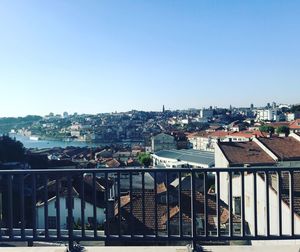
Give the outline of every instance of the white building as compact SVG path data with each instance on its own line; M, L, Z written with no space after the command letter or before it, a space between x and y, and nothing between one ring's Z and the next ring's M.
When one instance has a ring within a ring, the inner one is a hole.
M67 229L68 208L67 207L67 196L59 196L60 214L60 229ZM48 223L50 230L51 228L56 229L56 221L57 216L56 211L56 200L57 202L56 196L48 200ZM36 218L37 228L41 229L45 228L45 219L44 215L45 207L45 202L41 202L36 205ZM81 200L78 195L73 195L72 199L74 208L73 209L73 217L75 223L79 222L81 225ZM93 225L93 210L94 208L92 204L85 202L85 216L84 223ZM97 218L97 224L102 225L105 221L105 217L104 208L96 207Z
M255 111L256 113L256 121L276 121L277 119L277 109L275 108L270 109L272 108L268 109L259 109Z
M255 138L251 141L247 142L220 142L216 145L215 154L215 159L216 167L241 167L245 166L249 167L256 166L262 167L267 166L300 167L300 136L293 134L289 137ZM257 216L254 216L254 209L255 205L254 198L254 173L244 173L245 179L245 195L244 193L245 218L249 225L251 234L255 233L254 221L257 217L257 231L258 235L265 235L267 226L266 221L266 211L267 207L266 196L266 183L265 174L256 174L257 198ZM291 211L290 206L288 201L289 193L287 189L289 186L289 174L281 172L282 186L282 199L278 204L277 183L277 174L269 172L269 182L268 186L269 200L270 234L278 234L279 223L278 208L280 203L282 210L282 230L283 234L290 234L291 226L290 215ZM232 192L233 208L234 214L240 214L241 208L241 177L238 173L232 176ZM223 201L229 203L229 176L227 172L220 172L220 196ZM296 233L300 233L300 211L294 208L295 230ZM294 172L294 179L296 185L300 182L300 173ZM298 189L295 185L294 192L298 195ZM300 199L298 196L295 196L295 203Z

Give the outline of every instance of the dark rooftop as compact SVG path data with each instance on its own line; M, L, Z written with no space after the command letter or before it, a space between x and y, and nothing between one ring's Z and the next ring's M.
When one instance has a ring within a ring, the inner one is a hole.
M261 142L278 157L280 161L285 161L300 160L300 142L294 138L292 137L273 137L271 138L259 138L260 143Z
M243 166L244 164L257 165L273 165L275 162L269 155L254 142L252 141L248 141L250 142L221 142L220 141L219 146L223 152L230 164L230 165Z

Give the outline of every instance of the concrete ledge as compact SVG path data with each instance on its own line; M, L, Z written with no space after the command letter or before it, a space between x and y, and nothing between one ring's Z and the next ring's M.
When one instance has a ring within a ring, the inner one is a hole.
M4 251L11 252L16 252L20 251L33 252L64 252L66 251L66 247L55 247L51 246L53 247L1 247L0 250L2 252L6 252Z
M280 252L284 251L289 252L299 252L300 245L276 245L278 246L272 245L263 245L261 246L204 246L203 248L205 252L241 252L239 251L248 252ZM188 252L187 247L172 247L168 246L164 247L165 246L155 247L127 247L86 247L86 252ZM20 251L33 252L65 252L67 247L61 246L59 247L0 247L0 252L16 252Z
M263 245L259 246L204 246L204 251L209 252L241 252L239 251L248 252L299 252L300 250L299 251L300 246L298 245Z
M187 252L187 248L185 247L166 247L162 246L158 247L127 247L123 246L125 247L85 247L85 251L88 252L104 252L108 251L109 252L141 252L139 251L146 252ZM5 252L3 251L12 252L22 251L31 252L64 252L66 251L66 247L62 246L60 247L2 247L0 248L0 252Z

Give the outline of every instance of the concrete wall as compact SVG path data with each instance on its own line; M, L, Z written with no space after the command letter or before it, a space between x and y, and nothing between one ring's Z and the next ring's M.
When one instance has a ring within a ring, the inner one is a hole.
M265 182L261 176L257 175L257 213L258 235L265 235L267 231L266 214L266 207L265 186ZM251 234L254 234L254 189L253 184L254 174L249 174L245 176L245 218L249 225L250 230ZM270 227L270 233L275 235L278 234L279 223L278 208L277 192L269 186L269 193ZM291 225L290 210L289 206L282 201L281 200L282 214L282 230L283 234L290 234ZM241 197L241 176L233 177L232 184L232 193L233 197ZM295 233L300 234L300 219L298 215L294 214L295 226ZM229 187L224 186L225 193L221 195L221 199L228 202L228 190L225 189ZM225 194L227 197L222 198Z

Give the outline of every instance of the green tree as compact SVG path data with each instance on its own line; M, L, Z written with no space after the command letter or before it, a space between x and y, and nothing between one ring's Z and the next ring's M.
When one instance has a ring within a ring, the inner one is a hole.
M278 134L282 134L283 133L287 135L288 135L290 131L289 128L290 127L284 126L280 126L276 129L276 133Z
M295 113L296 112L300 112L300 105L293 105L291 109L291 112Z
M149 153L140 153L138 157L139 162L146 167L148 167L151 163L151 157Z
M25 149L22 143L13 139L6 135L2 135L4 136L0 137L0 162L20 162L24 161L25 157Z
M265 125L263 125L259 127L259 129L260 131L269 133L273 134L275 130L273 126Z

